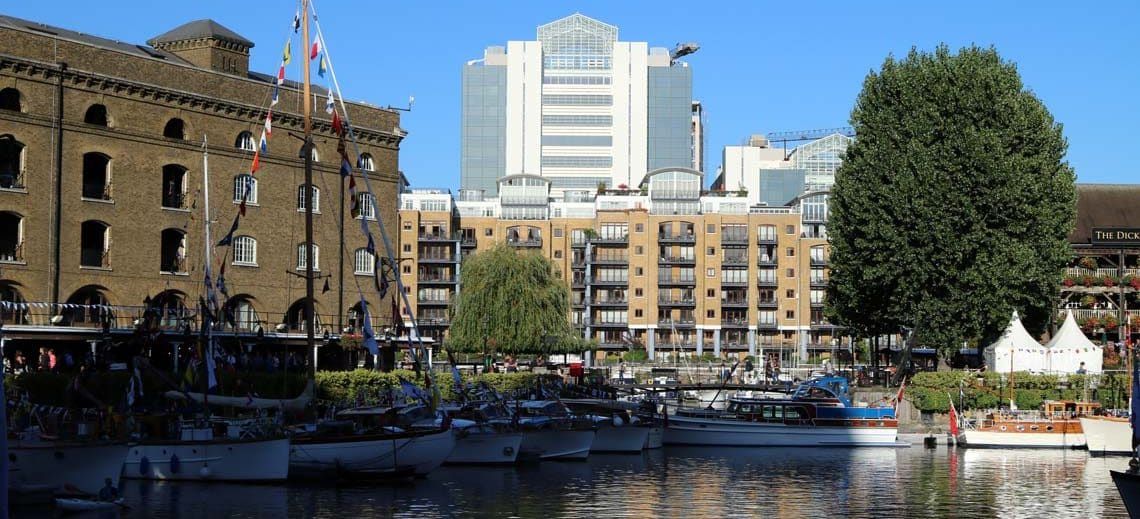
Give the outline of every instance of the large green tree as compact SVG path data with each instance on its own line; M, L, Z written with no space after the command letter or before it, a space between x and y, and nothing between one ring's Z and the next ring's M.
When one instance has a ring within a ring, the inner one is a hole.
M827 316L862 336L897 331L899 326L915 326L917 344L934 347L945 354L956 351L965 340L994 338L1017 309L1031 333L1043 332L1056 301L1063 268L1071 253L1066 239L1075 222L1075 173L1065 160L1067 145L1061 128L1038 98L1023 85L1015 65L1002 59L994 48L965 47L954 55L944 44L931 53L912 50L903 61L888 57L879 71L868 74L850 118L857 135L837 173L830 209L831 269Z
M452 315L447 346L455 351L473 353L534 353L551 354L583 351L588 345L569 324L570 300L569 286L558 274L550 261L536 252L520 251L500 243L493 248L468 257L462 264L460 290L450 310Z

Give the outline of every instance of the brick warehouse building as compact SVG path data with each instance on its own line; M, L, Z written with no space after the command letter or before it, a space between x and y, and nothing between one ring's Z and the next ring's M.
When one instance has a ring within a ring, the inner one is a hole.
M149 40L147 46L118 42L9 17L0 17L0 164L0 314L8 340L90 337L92 327L109 318L112 330L128 331L145 301L163 310L163 326L177 328L182 317L192 317L203 287L203 135L208 141L213 241L225 234L234 218L270 100L274 76L248 71L251 42L209 19L192 22ZM274 108L274 134L253 185L247 215L242 221L226 264L226 278L238 321L228 332L253 333L260 326L268 337L303 337L303 274L304 176L299 140L290 135L302 133L300 85L287 81ZM314 123L314 216L315 266L333 288L325 293L318 278L315 306L319 334L337 334L356 295L354 259L365 246L358 221L341 208L337 145L327 114L317 108ZM364 217L379 218L395 241L399 146L404 136L397 111L349 102L349 114L361 148L359 164L368 174L378 200L362 200ZM338 312L338 215L345 217L344 312ZM227 249L217 248L214 269Z

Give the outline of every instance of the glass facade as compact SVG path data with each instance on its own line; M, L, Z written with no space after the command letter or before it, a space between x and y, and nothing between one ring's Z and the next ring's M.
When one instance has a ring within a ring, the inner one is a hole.
M803 194L805 173L802 169L760 169L759 174L759 201L770 206L783 206L793 199Z
M507 68L503 66L488 66L480 64L469 64L464 66L462 75L461 152L461 188L481 190L488 194L497 193L497 180L506 174L506 116Z
M537 39L543 45L543 68L550 70L609 70L612 66L613 43L618 39L618 31L616 27L609 25L579 14L575 14L539 27L537 31Z
M690 67L680 66L670 67L648 67L648 171L669 167L689 167L693 164L691 127L692 117L692 75Z

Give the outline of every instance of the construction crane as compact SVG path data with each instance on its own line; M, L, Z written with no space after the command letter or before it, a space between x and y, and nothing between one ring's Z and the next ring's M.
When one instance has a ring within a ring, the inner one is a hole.
M700 48L698 44L693 42L687 42L685 43L678 43L670 53L671 65L679 58L697 52Z
M855 137L855 130L851 127L841 127L837 128L832 128L809 130L774 132L770 132L766 134L769 144L777 142L781 143L784 150L784 157L786 161L789 157L787 145L788 142L797 142L817 140L837 133L847 137Z

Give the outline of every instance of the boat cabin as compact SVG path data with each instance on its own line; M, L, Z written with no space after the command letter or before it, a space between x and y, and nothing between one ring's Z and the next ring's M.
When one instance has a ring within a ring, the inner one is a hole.
M1064 418L1093 415L1101 409L1101 404L1097 402L1086 402L1066 401L1048 401L1044 402L1042 408L1044 413L1047 417Z

